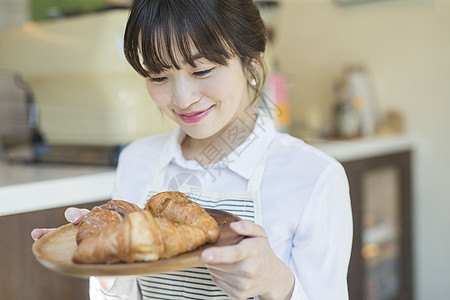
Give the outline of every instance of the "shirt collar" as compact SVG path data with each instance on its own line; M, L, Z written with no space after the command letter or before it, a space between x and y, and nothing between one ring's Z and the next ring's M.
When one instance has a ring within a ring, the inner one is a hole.
M227 168L248 180L251 176L266 152L275 135L275 130L273 122L270 116L265 111L257 110L258 117L252 132L237 148L226 157L219 162L206 166L208 168ZM200 165L196 160L187 160L182 156L181 143L186 134L178 126L170 135L168 140L164 147L160 157L160 169L164 168L172 161L184 168L192 170L203 170L205 167ZM233 138L233 133L231 130L227 138ZM239 134L236 131L234 134Z
M266 152L275 135L275 130L273 122L270 116L266 113L262 111L257 111L258 117L252 132L243 143L236 148L233 152L229 154L229 169L235 172L248 180L251 176Z
M181 147L181 143L184 138L186 134L185 134L178 125L172 132L169 136L169 138L166 143L162 150L162 152L160 156L159 167L161 169L165 168L169 163L177 157L182 157Z

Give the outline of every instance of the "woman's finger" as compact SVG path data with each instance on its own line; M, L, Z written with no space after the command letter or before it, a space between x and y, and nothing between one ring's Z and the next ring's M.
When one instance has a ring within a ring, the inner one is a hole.
M266 233L262 227L250 221L238 221L236 222L230 223L230 229L236 233L240 235L246 236L249 237L266 237Z
M72 223L74 224L78 224L81 220L82 217L88 213L89 213L89 210L85 209L81 209L73 207L68 207L70 208L67 208L64 214L67 221Z
M55 229L53 228L37 228L32 230L31 235L32 239L35 241L37 240L47 233Z
M89 210L85 209L80 209L73 207L68 207L64 213L66 220L74 224L76 224L80 222L82 217L88 213L89 213ZM55 229L53 228L36 228L32 230L31 235L32 239L35 241L42 237L44 235L53 230Z
M261 249L263 249L262 244L264 241L264 239L260 237L251 237L243 239L240 243L235 245L225 246L211 247L204 250L201 254L201 259L206 263L210 265L231 264L235 264L243 261L251 256L257 256Z
M258 243L261 241L261 238L266 238L266 233L262 227L250 221L238 221L230 224L230 228L236 233L248 237L246 238L236 245L216 247L211 247L206 249L201 253L201 257L204 262L208 264L230 264L239 262L245 259L256 251Z
M205 249L201 254L201 258L205 263L210 264L226 264L235 263L241 261L246 258L247 254L245 253L247 252L245 248L239 246L239 244L237 245L229 246L213 247Z

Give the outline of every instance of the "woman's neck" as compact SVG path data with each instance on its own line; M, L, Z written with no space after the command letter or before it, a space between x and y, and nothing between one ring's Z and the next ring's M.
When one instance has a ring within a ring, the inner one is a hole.
M257 119L257 115L253 108L250 107L246 110L242 111L233 119L224 128L214 135L208 138L202 139L195 139L187 135L181 143L182 152L185 159L191 160L195 160L202 165L206 165L215 163L221 160L243 143L252 132Z

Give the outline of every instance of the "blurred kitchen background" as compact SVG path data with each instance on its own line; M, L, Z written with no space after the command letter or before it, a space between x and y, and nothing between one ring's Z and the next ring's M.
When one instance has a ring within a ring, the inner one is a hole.
M342 162L350 179L355 231L349 278L350 300L398 299L438 300L450 298L450 246L449 229L450 193L447 188L450 165L450 139L446 133L450 128L450 15L450 0L279 0L257 2L270 31L270 42L266 57L269 73L266 89L267 100L264 105L271 110L279 128L320 148ZM112 189L116 159L122 148L133 139L173 128L148 98L143 81L127 64L122 53L122 36L130 0L0 0L0 178L0 255L3 259L0 274L0 289L7 299L70 299L87 298L87 281L58 275L37 263L30 250L32 243L29 233L33 227L54 227L64 223L63 212L66 206L85 207L107 199Z

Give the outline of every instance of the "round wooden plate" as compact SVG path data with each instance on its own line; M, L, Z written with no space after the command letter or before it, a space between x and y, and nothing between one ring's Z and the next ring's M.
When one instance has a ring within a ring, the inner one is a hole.
M178 255L169 259L163 259L153 262L120 263L110 264L80 264L72 262L72 256L77 246L75 238L78 230L77 226L70 223L62 226L48 233L35 242L32 247L32 251L37 260L43 265L49 269L59 273L73 277L83 278L87 278L91 276L115 276L134 275L158 273L179 270L204 264L200 257L200 253L206 248L214 246L221 246L237 244L243 237L235 233L229 228L229 224L235 221L239 221L240 218L230 213L224 211L212 209L205 209L218 223L221 233L220 237L214 244L206 244L195 250Z

